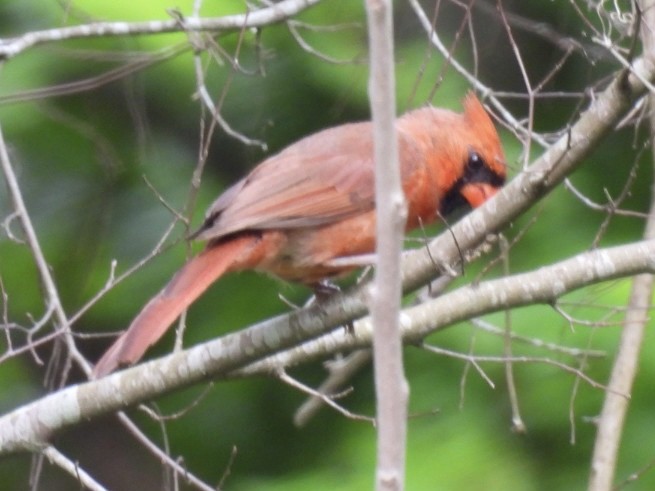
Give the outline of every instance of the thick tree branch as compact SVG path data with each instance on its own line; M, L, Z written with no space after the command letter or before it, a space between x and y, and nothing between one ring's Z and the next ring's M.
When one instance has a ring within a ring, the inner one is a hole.
M655 270L655 239L623 246L584 253L567 260L529 272L488 281L477 285L469 285L445 294L424 304L404 310L401 316L401 326L405 343L419 342L427 335L480 315L535 304L552 304L559 298L572 291L595 283ZM321 359L335 353L340 353L370 346L372 330L369 317L354 323L354 333L338 330L293 349L271 357L226 375L226 377L241 377L268 373L280 366L286 367Z
M0 418L0 455L43 448L56 432L85 420L148 400L161 394L205 379L210 374L226 374L246 365L266 350L272 355L282 343L278 332L269 327L272 323L284 321L295 325L303 312L281 317L165 357L114 374L102 379L66 388L13 411ZM547 304L576 289L600 282L642 273L655 273L655 239L581 254L565 261L530 272L488 281L478 285L466 286L423 304L405 310L401 315L401 328L405 342L418 342L431 333L472 317L516 307L540 303ZM372 338L372 323L370 317L354 323L353 333L338 331L287 353L283 364L287 365L299 360L306 361L338 351L354 349L370 345Z

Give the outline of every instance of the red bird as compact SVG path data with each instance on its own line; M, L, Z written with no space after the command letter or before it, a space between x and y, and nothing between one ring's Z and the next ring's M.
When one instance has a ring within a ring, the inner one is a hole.
M101 377L119 367L137 362L147 349L161 337L180 314L216 280L227 272L250 269L271 273L285 280L300 282L311 286L352 269L346 259L375 252L375 220L373 142L371 122L362 122L343 125L321 131L301 140L262 162L245 177L220 195L209 209L204 223L194 237L208 242L206 249L184 265L163 290L147 303L126 332L121 335L103 356L94 369L94 377ZM459 114L443 109L427 107L412 111L399 118L396 123L403 188L408 206L407 231L426 224L462 205L479 206L502 186L507 175L503 150L493 123L476 97L471 93L464 99L464 112Z

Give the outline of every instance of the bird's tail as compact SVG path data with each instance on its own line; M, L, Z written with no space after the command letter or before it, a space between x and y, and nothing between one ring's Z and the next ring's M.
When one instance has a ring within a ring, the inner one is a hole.
M170 326L187 307L194 301L216 280L225 273L249 262L248 258L254 259L259 255L254 251L261 239L255 235L243 235L209 247L197 256L188 261L163 290L149 301L127 329L105 353L96 365L93 371L94 378L99 378L122 366L132 364L139 360L150 346L163 336Z

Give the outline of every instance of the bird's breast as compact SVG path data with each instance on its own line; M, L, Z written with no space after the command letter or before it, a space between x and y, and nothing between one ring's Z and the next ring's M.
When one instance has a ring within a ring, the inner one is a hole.
M369 254L375 251L375 211L368 211L334 223L315 227L270 231L264 232L265 239L277 245L277 253L268 255L258 264L256 269L267 272L286 280L310 284L315 284L324 279L334 277L351 271L353 267L334 266L329 263L335 259Z

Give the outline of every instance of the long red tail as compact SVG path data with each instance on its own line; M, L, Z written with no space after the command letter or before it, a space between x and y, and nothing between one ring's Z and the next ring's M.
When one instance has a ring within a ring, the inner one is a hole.
M131 324L126 332L122 334L106 352L95 366L92 375L96 378L106 375L121 366L134 363L141 358L149 346L161 338L170 326L187 307L194 301L219 277L236 266L248 262L249 256L254 259L253 248L259 241L259 237L248 235L230 240L218 245L210 247L192 259L183 266L164 289L148 302Z

